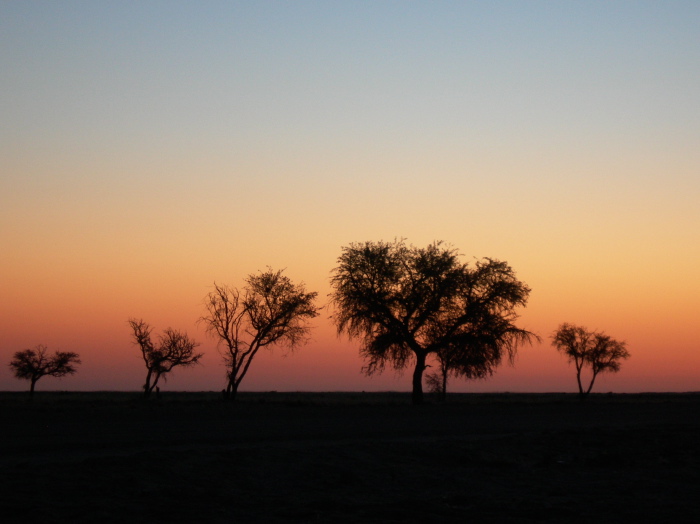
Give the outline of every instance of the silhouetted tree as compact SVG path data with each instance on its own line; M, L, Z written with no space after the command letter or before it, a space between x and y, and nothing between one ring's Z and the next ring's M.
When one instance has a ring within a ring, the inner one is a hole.
M552 336L552 343L557 350L565 354L570 362L573 362L576 368L576 375L580 398L586 397L591 391L598 374L602 372L618 372L621 365L621 360L629 358L630 355L626 348L626 343L615 340L604 333L588 331L585 327L562 323ZM589 367L591 372L590 382L585 389L582 382L582 372L585 367Z
M306 293L303 283L296 285L280 271L269 269L264 273L248 275L246 285L241 292L236 288L214 283L214 290L205 297L206 314L199 320L205 324L207 332L218 340L227 370L227 385L223 395L232 401L256 354L261 348L276 345L286 346L291 349L306 342L309 330L308 321L319 314L314 302L317 292Z
M77 371L76 366L81 364L78 354L73 352L64 352L56 351L53 356L47 354L48 348L44 345L39 344L32 349L26 349L15 353L9 365L17 379L25 379L30 381L30 396L33 396L36 382L44 376L62 377L69 374L73 374Z
M364 371L368 374L383 370L388 361L398 370L405 368L411 359L415 359L412 400L415 405L423 401L422 378L428 355L437 355L455 376L471 378L491 375L506 354L512 362L519 344L529 342L537 335L513 325L517 317L514 308L526 305L530 289L516 278L514 272L506 263L487 258L476 262L473 268L461 261L457 251L437 241L425 248L407 246L402 239L391 242L354 243L344 248L330 280L334 290L330 298L338 314L333 316L339 332L362 341L361 353L367 361Z
M152 327L142 320L129 319L128 322L132 329L135 343L139 346L147 369L146 381L143 387L144 397L148 398L157 386L160 379L167 380L167 375L177 366L187 367L197 364L204 355L200 353L194 353L195 348L200 344L189 338L187 334L170 328L166 329L159 337L157 344L154 344L151 338Z

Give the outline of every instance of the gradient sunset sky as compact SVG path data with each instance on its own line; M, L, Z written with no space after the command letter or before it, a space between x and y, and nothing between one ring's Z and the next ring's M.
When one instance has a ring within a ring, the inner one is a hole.
M487 381L452 381L451 391L576 391L574 370L550 345L549 337L561 322L580 324L626 341L631 355L619 374L599 377L594 392L700 391L700 1L342 2L0 1L0 11L0 390L24 390L29 384L13 378L7 364L15 351L38 345L80 353L83 363L75 377L41 379L37 390L139 390L146 370L130 337L128 317L143 318L157 328L183 329L200 342L206 355L201 366L173 373L163 390L221 390L225 373L214 342L196 323L214 281L241 287L245 276L271 266L319 293L319 305L327 303L330 270L348 243L402 238L419 247L440 239L459 249L467 259L489 257L507 261L533 291L519 324L542 335L543 343L521 349L514 368L504 365ZM358 343L337 337L327 309L314 322L313 341L290 355L281 350L258 355L241 390L410 390L410 373L362 376Z

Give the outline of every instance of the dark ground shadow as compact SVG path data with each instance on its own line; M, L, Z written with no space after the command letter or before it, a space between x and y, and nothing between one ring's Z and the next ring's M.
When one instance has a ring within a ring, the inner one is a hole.
M135 401L136 394L100 393L71 394L41 393L29 404L22 395L0 393L0 416L2 420L0 493L4 522L458 522L619 522L623 520L694 522L700 517L700 480L699 395L595 395L581 404L574 395L457 395L448 404L411 407L409 394L243 394L238 405L224 404L211 394L165 394L156 402Z

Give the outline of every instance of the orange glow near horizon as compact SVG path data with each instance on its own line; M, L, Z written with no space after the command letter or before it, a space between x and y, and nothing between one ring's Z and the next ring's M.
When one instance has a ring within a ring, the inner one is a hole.
M187 331L199 341L206 356L202 365L186 370L179 370L162 386L164 390L218 390L222 387L224 370L214 340L207 338L196 320L202 313L201 302L213 280L183 278L182 285L167 274L151 281L135 279L128 285L120 279L94 287L86 283L70 285L71 280L32 289L21 280L5 291L11 299L2 311L4 358L8 361L12 351L47 342L49 349L72 350L81 354L83 363L77 375L59 380L47 378L40 383L40 390L138 390L144 375L143 364L131 339L126 320L132 316L146 319L159 331L169 326ZM644 302L623 300L623 295L606 294L592 285L573 297L543 291L538 293L535 283L529 306L522 311L520 324L542 336L542 343L520 349L515 366L503 365L492 378L476 381L451 380L451 391L574 391L574 369L550 346L549 337L558 324L565 321L579 323L627 341L632 357L624 363L619 374L599 378L595 390L631 392L646 391L694 391L698 358L696 350L690 303L652 295ZM290 354L281 348L263 352L258 356L243 384L243 390L329 390L409 390L410 369L401 375L388 368L382 375L370 377L362 375L357 342L337 337L327 309L314 323L311 342ZM23 390L25 384L12 378L6 370L2 390ZM318 279L307 278L307 289L319 291L319 303L324 304L330 287L310 287L309 282L320 283ZM287 269L288 276L295 277L293 270Z

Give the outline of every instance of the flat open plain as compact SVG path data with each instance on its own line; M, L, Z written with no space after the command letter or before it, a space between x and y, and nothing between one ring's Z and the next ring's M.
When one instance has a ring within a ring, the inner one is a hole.
M243 393L235 404L223 403L215 393L165 393L157 400L142 402L136 393L38 393L31 403L26 394L0 393L0 497L3 522L581 522L700 522L700 394L592 395L585 403L567 394L453 394L445 405L431 402L412 408L408 393Z

